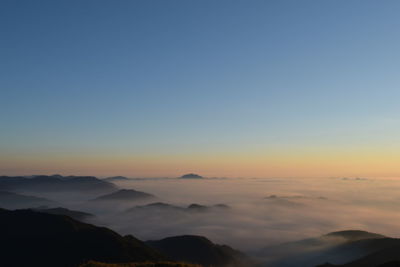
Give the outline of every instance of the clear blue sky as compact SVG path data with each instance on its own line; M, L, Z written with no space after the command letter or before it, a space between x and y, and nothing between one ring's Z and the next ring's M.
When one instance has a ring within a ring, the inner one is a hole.
M400 72L400 2L395 0L373 1L366 0L262 1L207 0L195 1L152 0L132 1L35 1L3 0L0 4L0 112L1 116L0 143L1 172L17 173L19 167L28 172L29 161L68 155L139 157L157 155L159 161L170 156L197 157L220 153L235 154L257 154L272 150L298 150L300 146L324 148L368 146L379 149L391 147L400 148ZM40 165L35 171L47 171ZM74 171L72 162L66 170Z

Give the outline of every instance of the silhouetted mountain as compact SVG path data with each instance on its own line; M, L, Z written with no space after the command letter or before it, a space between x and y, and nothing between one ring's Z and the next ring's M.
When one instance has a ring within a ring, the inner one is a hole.
M152 247L157 249L168 256L177 261L183 261L191 263L200 264L204 266L215 266L222 267L226 266L235 267L247 267L252 266L253 262L244 254L225 245L216 245L206 238L201 236L186 235L182 236L171 237L156 241L147 241L146 243Z
M49 214L30 210L22 210L10 211L0 209L0 220L1 224L0 231L1 240L0 245L0 266L15 267L29 266L52 267L72 267L91 260L106 262L132 262L155 261L165 260L166 257L139 240L131 236L122 236L106 228L80 222L66 216Z
M43 198L38 197L19 194L11 192L1 191L0 192L0 204L1 208L14 209L29 208L43 206L52 206L56 205L56 202Z
M72 191L76 192L97 191L109 192L115 190L116 186L111 183L102 180L95 177L89 176L68 176L64 177L59 175L49 176L42 175L40 176L35 176L31 178L23 177L19 176L15 177L4 176L0 176L0 190L9 191L24 191L47 192L55 192Z
M132 180L128 178L123 176L115 176L113 177L108 177L103 179L103 180L111 182L116 181L127 181Z
M378 234L355 230L349 230L330 233L317 238L313 238L267 247L258 254L271 266L281 267L300 266L315 266L327 262L338 264L342 264L354 260L367 254L372 251L379 249L378 243L382 240L388 239L383 236ZM380 245L385 247L385 244Z
M92 214L88 213L79 211L71 210L65 208L59 207L55 208L38 208L33 210L36 211L44 213L59 215L63 215L68 216L74 219L79 220L84 220L95 216Z
M179 178L188 179L199 179L203 178L203 177L197 174L191 173L183 175Z
M122 189L115 192L101 196L98 197L92 200L97 201L115 201L122 200L126 201L133 200L141 200L155 198L155 196L151 194L131 189Z

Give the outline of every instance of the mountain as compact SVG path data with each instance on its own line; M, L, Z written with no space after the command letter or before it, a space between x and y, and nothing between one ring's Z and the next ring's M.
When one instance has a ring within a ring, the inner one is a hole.
M39 197L26 195L10 192L4 191L0 191L0 205L2 208L13 209L29 208L43 206L52 206L56 205L56 203L48 199Z
M377 244L386 239L383 235L355 230L333 232L319 237L306 239L298 241L285 243L278 245L266 247L256 254L265 261L268 266L280 267L315 266L327 262L338 264L342 264L351 261L368 254L370 252L375 251L386 244Z
M190 211L202 212L210 210L209 209L209 207L202 205L194 203L192 204L191 204L186 208Z
M96 191L109 192L116 189L115 185L109 182L90 176L64 176L56 175L52 176L40 175L38 176L34 176L30 178L19 176L15 177L5 176L0 176L0 190L9 191L22 191L45 192L68 192L66 191L83 192Z
M197 174L191 173L183 175L179 178L186 179L202 179L203 177Z
M194 203L186 207L187 211L204 212L218 209L221 210L226 210L230 208L228 205L224 204L218 204L211 206L207 206Z
M94 215L89 213L79 211L71 210L65 208L59 207L55 208L38 208L33 210L36 211L44 213L59 215L64 215L80 221L83 220L93 217L94 217Z
M127 181L132 180L128 178L123 176L112 176L114 177L109 177L102 179L105 181L113 182L114 181Z
M400 262L400 242L397 243L397 244L391 247L386 248L370 254L366 256L354 261L344 265L341 266L346 267L369 267L394 266L398 267Z
M205 237L189 235L170 237L156 241L148 241L145 243L177 261L182 261L195 264L200 264L206 267L216 266L221 267L248 267L253 265L253 262L244 254L225 245L218 245L213 243Z
M49 214L30 210L20 210L12 211L0 209L0 220L1 224L0 231L1 240L0 245L0 262L1 266L13 267L30 266L51 267L74 267L90 260L113 263L128 262L160 261L168 259L154 249L132 236L122 236L106 228L80 222L66 216Z
M155 196L151 194L131 189L122 189L112 193L100 196L92 200L97 201L118 201L125 200L123 201L141 200L155 198Z
M357 247L363 250L364 253L355 259L352 260L347 263L340 265L336 265L328 263L321 265L326 267L331 266L354 267L393 267L398 267L400 262L400 239L394 238L384 238L382 239L370 240L366 240L363 242L358 242Z

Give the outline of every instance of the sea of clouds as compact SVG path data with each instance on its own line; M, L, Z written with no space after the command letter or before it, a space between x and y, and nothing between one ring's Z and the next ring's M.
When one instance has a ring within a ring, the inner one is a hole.
M86 202L78 198L70 199L65 195L63 199L64 205L70 208L91 212L97 215L91 222L108 227L122 234L131 234L143 240L159 239L170 236L188 234L205 236L217 243L226 244L244 251L254 251L267 246L300 239L319 236L334 231L356 229L374 232L394 237L398 236L400 216L400 180L384 178L369 179L351 178L320 178L250 179L240 178L216 179L136 179L128 181L120 181L115 184L122 188L129 188L154 194L158 199L141 202L97 203ZM226 204L230 209L211 209L205 212L188 212L170 209L135 209L127 213L127 209L153 202L163 202L182 207L195 203L203 205Z

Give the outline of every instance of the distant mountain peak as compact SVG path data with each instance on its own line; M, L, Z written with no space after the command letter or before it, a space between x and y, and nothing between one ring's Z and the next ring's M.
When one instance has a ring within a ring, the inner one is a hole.
M184 175L183 175L179 178L188 179L199 179L203 178L203 177L197 174L193 173L189 173Z

